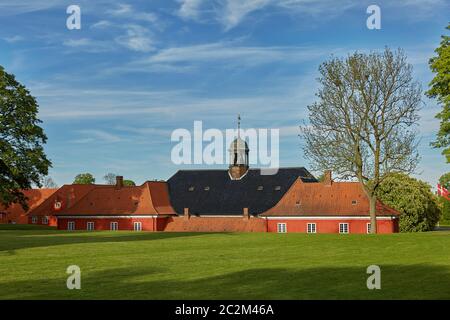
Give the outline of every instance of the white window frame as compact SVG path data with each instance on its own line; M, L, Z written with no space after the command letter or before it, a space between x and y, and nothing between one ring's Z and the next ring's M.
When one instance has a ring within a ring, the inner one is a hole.
M133 225L133 230L136 231L142 231L142 222L136 221L138 222L134 222Z
M32 216L32 224L36 224L38 220L38 217L36 216Z
M110 230L113 231L117 231L119 226L118 227L118 222L116 221L112 221L114 222L110 222Z
M49 219L48 216L43 216L41 221L43 222L41 223L45 225L49 223Z
M287 224L285 223L277 223L277 232L280 233L287 233Z
M342 234L348 234L349 232L349 223L339 223L339 233ZM346 229L345 231L343 226L347 226L344 228Z
M91 221L87 222L87 227L86 225L87 231L94 231L95 229L95 222Z
M75 230L75 221L68 221L67 226L67 230L71 231Z
M370 222L366 224L366 230L367 234L370 234L371 228L371 223Z
M317 233L317 228L316 223L307 223L307 233Z

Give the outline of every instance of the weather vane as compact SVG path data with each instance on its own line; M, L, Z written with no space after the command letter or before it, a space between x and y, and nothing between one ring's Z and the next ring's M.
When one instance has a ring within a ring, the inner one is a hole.
M240 114L238 114L238 137L240 137L240 121L241 119Z

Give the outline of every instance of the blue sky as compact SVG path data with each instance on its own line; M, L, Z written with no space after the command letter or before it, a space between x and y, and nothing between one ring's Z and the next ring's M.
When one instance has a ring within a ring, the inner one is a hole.
M204 128L235 128L237 112L241 114L244 128L280 128L280 166L309 166L302 154L302 143L298 136L298 126L306 117L306 106L315 100L319 64L332 55L343 56L355 51L381 50L386 46L404 49L414 67L414 73L425 89L432 76L427 63L445 30L449 16L450 2L443 0L371 1L291 0L218 0L90 1L31 0L15 1L3 0L0 4L0 63L31 91L39 102L42 124L48 136L46 151L53 164L50 175L58 184L71 183L78 172L91 172L101 184L104 173L111 172L122 175L139 183L152 179L167 179L177 170L189 166L175 166L170 159L170 152L174 144L170 140L171 131L178 128L192 129L194 120L202 120ZM420 150L422 158L417 176L434 185L441 174L447 171L444 156L428 146L440 124L434 117L440 108L425 96L419 129L421 137ZM81 7L81 30L67 30L66 25L66 8L74 3ZM369 30L366 26L366 9L371 3L381 7L381 30Z

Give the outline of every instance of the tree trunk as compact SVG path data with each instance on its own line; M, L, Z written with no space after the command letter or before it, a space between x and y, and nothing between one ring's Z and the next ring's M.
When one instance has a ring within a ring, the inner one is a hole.
M377 232L376 210L377 197L373 195L369 197L370 213L370 226L371 226L370 230L372 234L376 234Z

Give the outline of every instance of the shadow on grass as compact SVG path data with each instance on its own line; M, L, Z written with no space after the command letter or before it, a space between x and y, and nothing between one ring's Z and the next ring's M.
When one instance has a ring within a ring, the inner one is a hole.
M27 231L20 230L17 232L10 231L0 232L0 252L5 251L13 255L15 250L22 249L62 245L86 243L124 242L131 241L144 241L198 236L215 233L203 233L199 232L195 233L171 232L145 232L99 231L95 232L87 231L75 231L49 230L33 230ZM223 235L228 233L219 233Z
M0 298L5 299L194 299L390 299L450 299L450 270L447 266L424 265L381 265L381 290L368 290L366 286L366 267L316 268L308 269L262 268L251 269L212 276L202 276L196 272L194 279L191 270L174 275L164 270L141 268L111 269L104 272L90 272L82 273L82 290L66 290L66 275L62 271L53 278L27 281L3 282L1 287Z
M56 230L56 227L52 227L44 225L23 224L22 224L0 224L0 231L7 230L7 231L16 230L27 230L27 231L31 230L35 231L52 230Z

